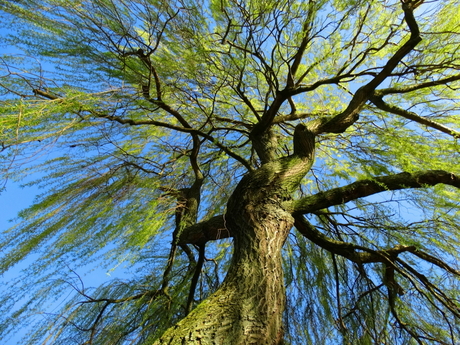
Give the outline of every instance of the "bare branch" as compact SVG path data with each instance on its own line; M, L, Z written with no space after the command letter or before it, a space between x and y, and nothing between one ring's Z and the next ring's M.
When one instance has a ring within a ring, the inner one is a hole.
M201 274L203 267L205 259L205 245L203 244L199 246L199 257L195 267L195 269L190 285L190 289L185 312L187 316L191 311L193 307L194 297L199 278Z
M460 138L460 132L455 131L455 130L436 122L421 116L420 116L413 112L404 109L394 105L391 105L385 102L382 97L375 96L370 98L371 102L380 109L393 114L399 115L405 118L418 123L438 130L442 132L452 136L455 138Z
M380 89L374 91L374 96L378 97L382 97L386 95L393 94L400 94L427 88L445 85L450 82L456 81L460 80L460 74L459 74L448 77L436 80L407 86L395 87Z

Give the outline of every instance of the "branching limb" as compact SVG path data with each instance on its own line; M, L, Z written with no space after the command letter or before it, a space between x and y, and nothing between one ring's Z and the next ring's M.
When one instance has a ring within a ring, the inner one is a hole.
M335 240L325 235L318 230L301 215L296 215L294 224L297 230L305 237L320 247L332 253L346 258L358 264L362 264L380 262L384 263L387 267L386 276L393 282L391 267L394 269L394 263L399 254L406 252L410 253L428 262L432 263L449 272L460 276L460 271L456 270L445 263L441 260L431 255L419 250L414 246L409 246L397 245L394 247L383 250L375 250L348 242Z
M421 40L419 29L414 16L413 11L419 4L412 1L404 1L402 5L405 20L410 30L410 37L395 53L386 63L380 71L366 84L357 90L346 108L343 112L330 118L324 118L309 125L310 129L317 135L323 133L341 133L351 126L358 120L360 111L373 95L374 91L383 81L389 77L397 66L415 47ZM277 92L273 101L251 133L253 141L263 137L273 123L276 116L283 103L292 96L300 93L308 91L308 88L288 88ZM346 76L341 75L330 79L327 83L337 83Z
M414 7L409 6L403 2L403 8L405 15L405 19L411 32L411 36L397 51L387 62L380 72L368 83L357 90L346 109L341 113L329 119L324 119L320 122L318 122L315 131L316 134L325 133L340 133L344 131L358 120L360 112L362 108L372 95L373 91L390 75L403 58L409 54L421 40L419 29L414 17L413 12ZM343 77L339 75L337 78Z
M404 261L397 258L397 263L403 267L407 272L401 271L403 270L398 270L402 275L406 277L419 292L425 295L417 285L412 277L415 277L425 288L430 294L432 296L448 310L458 319L460 319L460 306L458 305L458 301L454 301L449 298L443 290L434 284L424 275ZM432 301L431 303L434 305Z
M163 276L162 289L167 293L169 281L169 276L173 266L180 236L184 229L192 225L196 225L201 198L201 188L204 181L204 177L199 166L198 160L198 156L201 146L201 142L196 134L192 134L193 146L189 158L195 177L193 184L189 187L174 191L173 193L177 199L177 203L175 213L175 228L173 232L171 249L166 267ZM180 244L185 248L187 244Z
M117 116L100 114L96 114L97 117L103 118L123 124L128 124L132 126L137 125L152 125L172 129L181 132L195 134L204 138L213 143L217 147L223 151L231 157L238 161L250 171L253 170L250 164L244 158L237 154L221 143L216 139L210 135L201 131L191 128L181 127L158 121L154 120L139 120L137 121L129 119L123 119Z
M209 141L228 155L242 164L249 171L253 170L249 162L245 159L222 144L218 140L212 136L199 130L189 127L185 120L180 122L186 126L184 127L175 125L165 122L153 120L140 120L126 119L119 116L107 114L99 111L87 110L91 115L100 118L119 123L123 125L138 126L148 125L166 128L180 132L188 133L202 137ZM40 96L52 100L56 100L60 98L42 90L35 89L34 93ZM173 109L161 102L156 104L169 113L175 113Z
M361 265L368 263L380 263L384 265L384 275L382 279L383 284L387 287L388 295L388 302L391 313L400 327L413 337L419 344L423 344L422 339L437 340L429 336L421 336L414 330L412 326L405 323L399 316L396 304L397 296L403 295L404 291L401 286L396 280L395 272L407 281L437 310L444 316L446 308L455 318L460 318L460 308L457 301L452 299L440 288L434 284L425 276L398 256L402 253L410 253L447 271L456 275L460 275L460 272L452 268L441 260L419 250L414 246L409 246L397 245L392 248L381 250L375 250L345 242L332 239L323 234L319 231L302 216L298 215L295 218L295 225L301 234L320 247L332 253L332 255L339 255ZM347 317L349 313L340 318L342 320ZM445 315L446 320L450 328L450 323ZM377 289L383 286L379 285Z
M377 87L388 77L389 77L398 64L410 53L421 40L419 29L412 11L418 6L413 5L413 1L404 1L402 7L405 15L404 17L411 33L410 37L396 52L387 62L380 72L368 83L357 90L346 109L340 114L329 120L325 120L316 128L316 133L340 133L344 131L358 120L361 109L370 98Z
M440 183L449 185L460 188L460 178L452 173L441 170L429 170L420 172L412 173L403 172L398 174L378 177L371 180L361 180L348 185L312 195L293 202L292 209L293 213L304 214L314 212L318 210L341 204L364 197L385 191L406 189L411 188L422 188L428 186L433 186Z
M417 249L413 246L403 246L399 245L385 250L375 250L365 247L342 241L338 241L328 237L319 231L301 215L296 215L294 224L297 230L305 237L320 247L330 252L344 257L355 263L360 264L380 262L392 264L388 260L403 252L410 251Z

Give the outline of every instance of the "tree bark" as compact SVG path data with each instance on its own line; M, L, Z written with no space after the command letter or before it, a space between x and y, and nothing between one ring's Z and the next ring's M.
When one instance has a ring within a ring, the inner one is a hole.
M221 287L180 322L165 332L155 344L261 344L277 345L283 343L282 317L285 305L285 293L282 266L281 249L294 223L291 213L285 209L286 201L290 200L292 193L313 164L314 148L314 135L302 124L296 128L294 142L294 155L264 164L258 170L248 173L240 182L229 200L224 222L234 239L234 253L228 273Z

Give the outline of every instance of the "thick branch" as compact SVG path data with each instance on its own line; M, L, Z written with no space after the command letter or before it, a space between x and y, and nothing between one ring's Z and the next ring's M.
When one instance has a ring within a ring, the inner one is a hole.
M411 6L412 1L405 1L402 6L405 16L405 20L410 30L411 34L410 38L405 42L387 62L381 71L368 83L357 90L346 109L340 114L327 121L323 121L316 129L316 134L325 133L339 133L343 132L357 121L359 117L359 113L365 104L373 94L374 90L390 75L396 67L415 47L421 40L419 29L413 14L415 6Z
M441 170L430 170L421 172L411 173L406 172L393 175L378 177L371 180L362 180L342 187L336 188L307 197L301 199L293 202L293 213L302 214L310 213L325 208L346 203L347 202L378 193L384 191L406 189L407 188L422 188L428 186L433 186L440 183L454 186L460 189L460 178L452 173Z
M414 246L404 246L400 245L384 250L374 250L361 246L341 241L338 241L328 237L319 231L301 215L296 215L294 225L301 234L320 247L330 252L344 257L354 262L359 264L380 262L388 264L390 260L396 257L403 252L413 252L417 250Z
M326 115L331 115L325 110L323 111L315 112L315 113L293 112L289 114L277 116L273 121L273 124L277 124L291 121L295 121L301 119L311 118L314 119L322 117Z
M188 227L183 230L178 239L178 244L195 244L200 245L205 243L211 240L216 240L225 238L232 237L230 232L226 227L226 223L224 215L219 215L213 217L206 221L201 222Z

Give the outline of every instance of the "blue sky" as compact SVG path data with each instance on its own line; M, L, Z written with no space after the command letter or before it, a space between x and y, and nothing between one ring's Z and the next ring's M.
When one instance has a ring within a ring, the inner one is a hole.
M39 191L35 188L21 188L18 184L8 181L4 190L0 194L0 230L3 232L14 224L9 221L16 217L18 212L32 203L35 196ZM0 276L0 294L2 289L2 285L15 278L19 275L21 268L26 267L31 263L30 259L15 266L7 272ZM16 336L10 339L9 344L19 344L20 338L22 334L18 333Z
M5 189L0 194L0 231L2 232L15 224L11 220L17 216L18 212L32 204L34 199L41 191L36 187L22 187L18 184L11 181L7 181ZM122 278L125 276L122 267L108 274L106 270L94 268L91 272L86 274L86 270L77 270L77 273L81 275L86 287L95 287L106 281L116 278ZM0 276L0 295L4 284L18 277L22 269L27 267L35 262L34 256L28 258L16 265L6 273ZM8 345L21 344L21 337L24 336L27 329L21 329L18 333L8 340ZM59 303L49 305L47 312L59 308Z

